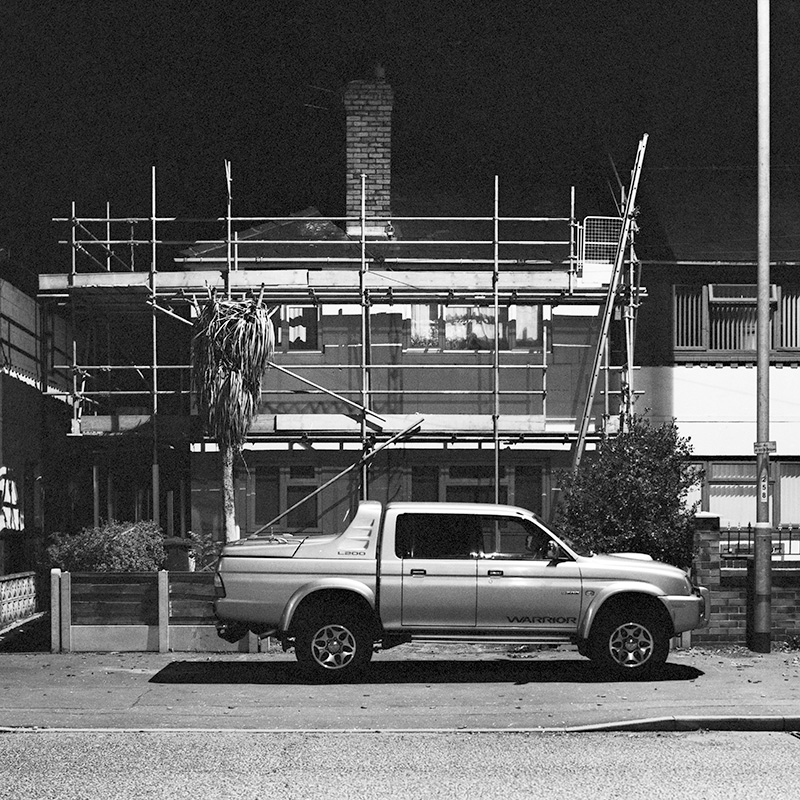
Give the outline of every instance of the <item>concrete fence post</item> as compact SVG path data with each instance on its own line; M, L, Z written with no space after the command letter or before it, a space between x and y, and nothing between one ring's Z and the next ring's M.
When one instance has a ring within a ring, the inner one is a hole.
M165 570L158 571L158 607L159 653L168 653L170 644L169 627L170 601L169 594L169 573Z
M51 653L59 653L61 650L61 625L60 596L61 570L53 567L50 574L50 627Z
M60 632L61 652L72 652L72 611L71 588L71 574L68 572L61 573L60 590Z

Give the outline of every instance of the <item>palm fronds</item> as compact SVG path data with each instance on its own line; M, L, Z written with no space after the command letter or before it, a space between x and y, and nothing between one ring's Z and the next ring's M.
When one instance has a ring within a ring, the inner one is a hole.
M195 322L192 343L194 389L197 394L200 410L206 421L209 434L216 439L221 448L232 447L236 453L240 452L257 411L262 379L274 352L274 339L272 323L261 297L238 300L222 299L213 293L202 306Z

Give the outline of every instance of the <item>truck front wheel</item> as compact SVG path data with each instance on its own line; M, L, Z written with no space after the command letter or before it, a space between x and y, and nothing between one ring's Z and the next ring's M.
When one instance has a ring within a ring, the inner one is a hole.
M339 680L351 677L366 667L372 657L373 643L366 631L366 626L350 613L331 611L325 614L316 615L300 623L295 638L295 654L298 662L306 671L315 676L327 680Z
M665 663L669 649L669 638L656 615L645 610L619 609L612 612L602 613L595 623L589 642L589 656L601 669L618 677L641 678L650 675Z

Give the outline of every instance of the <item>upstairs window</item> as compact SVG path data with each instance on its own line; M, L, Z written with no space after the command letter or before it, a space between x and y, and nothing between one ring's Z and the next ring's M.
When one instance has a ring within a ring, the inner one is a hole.
M282 306L279 313L273 316L275 327L276 351L280 352L317 351L321 349L319 330L319 309L314 306Z
M753 284L711 284L706 286L690 285L674 286L674 346L676 355L706 353L710 355L721 354L747 354L754 359L757 345L757 287ZM800 350L800 287L770 285L770 303L773 310L770 348L774 351Z
M490 351L494 349L496 334L501 350L529 350L541 346L541 310L539 306L519 305L503 306L499 308L499 330L496 331L495 310L493 306L463 306L432 304L417 304L406 307L407 331L405 346L410 349Z

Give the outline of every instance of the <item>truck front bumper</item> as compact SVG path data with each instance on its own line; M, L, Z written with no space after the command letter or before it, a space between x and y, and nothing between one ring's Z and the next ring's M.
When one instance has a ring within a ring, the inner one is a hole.
M671 596L663 596L658 598L664 603L673 621L674 633L678 634L686 631L704 628L708 625L710 614L710 594L708 589L704 587L695 587L695 593L691 595Z

